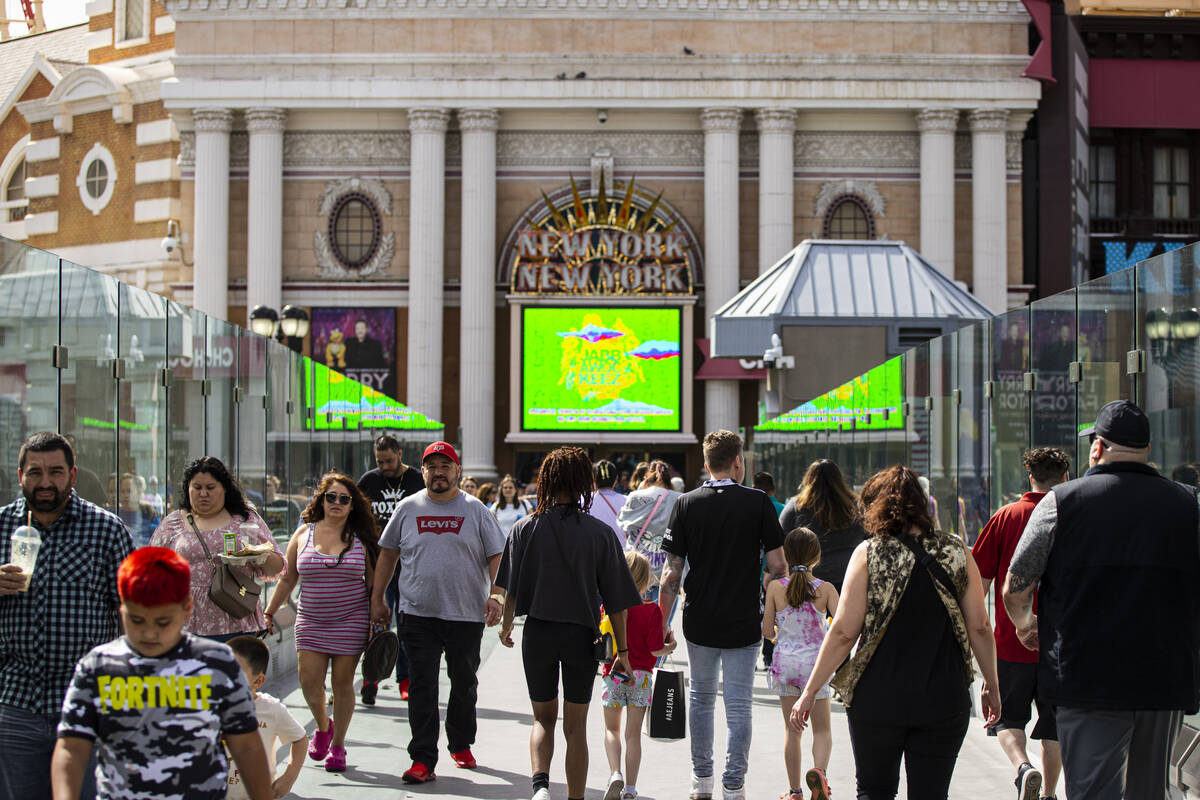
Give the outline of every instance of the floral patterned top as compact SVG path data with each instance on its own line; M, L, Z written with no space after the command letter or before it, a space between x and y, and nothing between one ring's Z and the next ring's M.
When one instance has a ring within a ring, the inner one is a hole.
M151 538L150 546L166 547L178 553L187 560L191 568L190 593L195 606L184 629L199 636L212 636L234 633L254 633L267 628L260 598L256 612L241 619L234 619L209 599L212 571L201 545L186 519L186 512L177 509L163 519ZM272 543L275 553L284 559L284 567L277 576L264 574L259 567L247 566L233 567L258 580L278 580L286 571L286 561L266 523L252 510L248 518L235 514L224 527L200 532L213 555L224 552L224 536L227 531L235 532L238 549L250 544ZM254 530L242 528L243 522L255 526Z
M909 579L916 564L915 557L905 544L894 537L886 535L870 538L867 552L868 568L867 608L863 626L853 657L837 671L830 685L840 694L847 707L851 705L855 687L865 671L908 587ZM970 557L962 541L954 536L939 532L919 542L948 573L961 598L965 593L968 583L966 558ZM973 676L973 663L965 619L957 597L952 597L936 578L933 584L949 615L954 634L962 652L964 667L968 680Z

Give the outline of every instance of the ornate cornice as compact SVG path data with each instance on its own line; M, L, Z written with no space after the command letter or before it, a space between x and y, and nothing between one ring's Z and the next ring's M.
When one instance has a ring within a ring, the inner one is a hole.
M919 135L908 132L801 132L796 134L795 147L795 162L798 168L828 167L843 168L859 168L918 169L920 161Z
M444 134L447 130L450 117L449 109L438 107L415 107L409 109L407 113L409 131L415 133L427 133Z
M755 110L755 119L758 130L762 133L768 133L791 134L795 132L797 115L796 109L780 107L768 107Z
M824 182L814 199L814 216L822 220L832 204L837 198L852 195L863 201L875 216L880 217L885 216L885 201L875 182L867 180L851 179Z
M603 150L608 151L616 162L625 167L658 166L665 167L702 167L704 159L703 134L687 132L638 131L613 133L585 132L500 131L497 138L497 161L499 166L575 166L590 169L591 155Z
M246 109L244 116L247 132L282 132L285 127L287 113L285 109L274 107L258 107Z
M460 131L497 131L499 122L500 112L495 108L464 108L457 111L459 127Z
M224 108L216 108L207 107L203 108L196 108L192 110L193 128L196 132L207 132L228 133L232 130L233 114L231 110Z
M918 130L922 132L943 132L952 133L956 131L960 112L956 109L940 108L931 108L918 111L915 115Z
M1010 113L1007 109L995 108L985 108L983 109L975 109L969 112L968 118L971 131L1005 131L1008 126Z
M744 114L742 108L720 107L709 107L702 110L700 114L701 126L705 133L730 133L735 134L739 132L742 118Z

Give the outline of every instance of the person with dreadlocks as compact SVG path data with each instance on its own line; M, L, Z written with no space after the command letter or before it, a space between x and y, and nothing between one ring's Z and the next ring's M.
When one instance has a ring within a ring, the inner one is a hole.
M522 637L522 657L533 714L531 749L533 800L549 800L549 775L558 710L558 685L561 670L563 689L563 731L567 741L566 774L568 800L583 800L588 766L586 721L597 665L593 652L601 618L600 597L612 623L616 652L611 671L630 676L626 635L626 610L640 604L640 597L619 544L608 526L590 515L594 484L593 468L585 450L575 447L562 447L551 452L541 464L537 478L537 507L533 514L515 524L501 558L495 585L507 592L499 634L502 644L511 648L514 615L527 615Z

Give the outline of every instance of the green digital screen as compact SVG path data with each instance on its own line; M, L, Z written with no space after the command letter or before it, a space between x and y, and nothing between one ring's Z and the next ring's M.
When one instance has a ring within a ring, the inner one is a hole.
M522 356L522 429L529 431L681 431L681 308L589 307L525 307L523 311Z
M901 359L897 357L876 367L830 391L792 409L769 421L756 426L755 430L765 431L883 430L904 428L904 423L900 408L903 398Z
M318 362L305 359L303 369L304 391L307 407L314 409L314 414L303 416L305 428L316 430L341 430L345 428L375 428L397 430L440 430L444 427L442 423L432 419L377 391L365 386Z

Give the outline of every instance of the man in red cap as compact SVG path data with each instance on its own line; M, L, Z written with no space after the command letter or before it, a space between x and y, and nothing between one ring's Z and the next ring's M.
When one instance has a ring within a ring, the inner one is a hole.
M475 768L476 762L470 748L476 737L477 672L480 664L480 646L484 626L497 624L503 608L490 593L506 540L491 512L476 498L459 490L461 462L453 446L441 440L428 446L422 457L422 471L426 488L401 500L383 532L371 601L371 619L385 624L390 616L384 594L398 563L401 567L397 611L402 617L403 645L409 661L409 719L412 739L407 750L414 764L401 776L406 783L423 783L435 779L439 735L438 682L443 653L451 686L447 707L446 730L451 756L459 768Z

